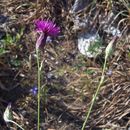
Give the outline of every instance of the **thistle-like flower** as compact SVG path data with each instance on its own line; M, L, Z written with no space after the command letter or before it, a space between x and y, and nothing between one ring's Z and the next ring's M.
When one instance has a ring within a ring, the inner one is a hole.
M39 38L37 40L36 45L36 49L40 48L43 49L46 43L46 40L48 36L49 36L53 37L58 35L60 31L60 28L55 26L57 25L55 24L51 21L41 20L36 20L35 23L36 27L36 31L40 34Z

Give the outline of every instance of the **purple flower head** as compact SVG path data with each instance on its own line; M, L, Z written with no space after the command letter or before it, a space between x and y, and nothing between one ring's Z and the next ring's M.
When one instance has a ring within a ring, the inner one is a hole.
M37 39L36 46L37 50L39 48L44 48L45 44L46 44L46 40L48 36L53 36L51 37L57 36L60 32L60 28L55 26L57 25L55 24L51 21L43 20L36 20L35 23L36 27L36 31L40 34L39 38Z
M38 91L38 87L37 86L33 86L32 90L31 88L30 91L33 95L36 95Z

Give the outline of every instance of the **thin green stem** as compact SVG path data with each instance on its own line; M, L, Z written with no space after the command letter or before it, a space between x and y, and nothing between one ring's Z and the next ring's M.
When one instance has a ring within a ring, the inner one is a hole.
M46 86L43 86L43 108L45 108L46 98ZM43 59L40 65L40 73L43 67L43 65L44 59Z
M107 60L105 57L105 61L103 66L102 75L98 86L94 96L92 100L92 102L90 106L87 114L84 122L81 130L85 130L85 127L88 120L91 112L94 104L96 100L96 98L102 85L104 81L104 75L106 66L106 62Z
M38 111L37 120L38 118L37 125L37 130L40 130L40 100L41 90L40 92L41 88L41 71L40 66L39 55L39 51L40 50L36 49L37 59L37 68L38 66L37 70L37 74L38 82L37 80L38 84L38 94L37 99L38 97L37 101L38 99Z

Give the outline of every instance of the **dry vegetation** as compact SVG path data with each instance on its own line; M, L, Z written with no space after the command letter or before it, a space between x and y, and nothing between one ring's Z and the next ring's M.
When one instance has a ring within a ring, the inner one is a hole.
M36 96L32 95L29 90L35 85L37 84L36 68L35 47L36 35L34 29L33 21L38 18L51 19L61 27L61 35L51 43L46 45L45 52L43 55L44 59L44 65L42 81L43 87L46 87L47 95L46 105L45 110L41 104L42 115L41 116L42 121L41 126L42 130L80 130L82 126L87 111L90 105L93 94L94 94L100 78L104 59L104 53L100 56L94 59L90 59L80 54L77 48L77 33L81 33L84 29L73 30L73 24L74 17L70 12L73 2L72 0L68 0L68 5L65 6L62 0L39 0L38 5L36 0L0 0L0 36L2 35L1 39L5 39L11 42L5 46L1 46L0 47L5 49L5 53L0 53L0 128L2 130L8 130L7 126L4 122L2 118L3 113L8 103L12 101L12 109L14 113L14 119L27 130L36 130L37 120L37 100ZM130 25L130 1L117 0L114 4L115 15L119 17L114 22L114 24L118 25L123 35L119 38L115 44L113 53L107 63L107 68L105 78L105 80L91 114L85 130L89 129L98 130L96 129L127 130L130 125L130 37L129 33ZM83 10L77 13L81 20L90 15L91 25L88 31L93 27L98 30L103 40L103 44L106 46L112 38L112 36L107 36L103 31L101 22L110 14L112 9L109 1L105 0L103 2L99 0L93 7L92 3ZM16 36L22 29L23 31L18 39L14 40L7 39L5 35L9 34L12 36ZM6 16L8 20L2 20L2 15ZM107 74L109 70L112 70L111 74ZM128 1L129 7L125 5ZM1 45L4 43L0 42ZM15 126L12 127L16 129Z

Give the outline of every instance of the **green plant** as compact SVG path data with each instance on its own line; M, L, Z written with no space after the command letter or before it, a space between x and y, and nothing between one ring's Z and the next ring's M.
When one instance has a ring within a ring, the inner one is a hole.
M14 36L10 35L12 34L7 33L5 38L1 40L0 49L0 55L2 55L8 52L9 52L8 47L12 45L15 45L21 38L23 34L24 30L24 28L21 28L19 32Z
M101 48L102 44L102 43L101 39L97 39L92 45L91 43L88 49L88 51L94 53L98 53L100 48Z
M84 122L82 126L82 130L85 130L85 127L91 112L94 104L96 100L96 98L98 95L101 87L104 81L105 76L105 72L107 60L110 55L111 55L113 47L113 43L115 42L116 38L116 36L108 45L106 48L105 53L105 59L102 72L101 78L98 86L96 90L95 94L92 99L91 104L88 111Z
M41 92L41 71L43 66L43 62L42 60L40 64L39 48L40 49L42 50L40 51L44 51L44 48L46 44L46 40L48 36L55 36L60 32L60 28L59 27L55 27L57 26L51 21L41 20L36 20L35 22L36 28L36 30L39 34L40 32L40 35L38 39L37 38L36 47L37 63L37 70L38 86L38 100L37 98L38 104L38 111L37 120L38 118L37 124L38 122L37 126L37 130L40 130L40 108ZM46 91L45 86L43 92L44 103L45 105L45 100L46 96L45 98Z

